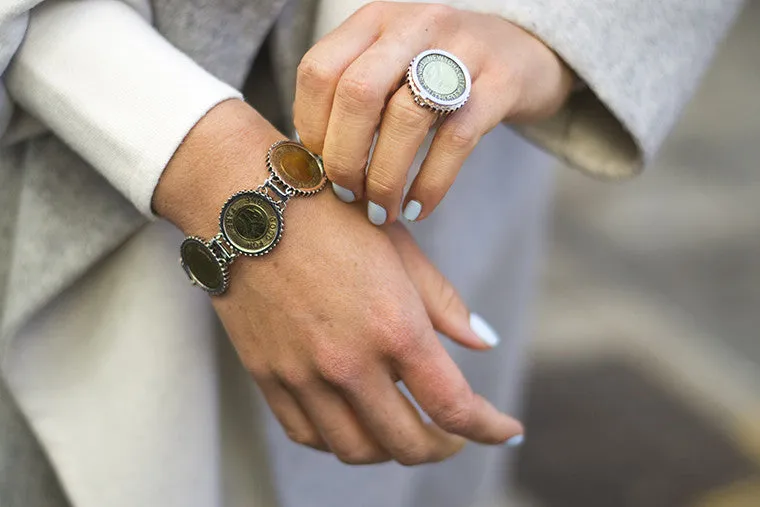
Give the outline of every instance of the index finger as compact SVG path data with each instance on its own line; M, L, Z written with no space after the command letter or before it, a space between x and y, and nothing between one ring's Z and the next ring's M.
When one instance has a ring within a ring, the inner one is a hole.
M395 365L400 376L419 405L438 426L447 431L480 443L493 444L503 443L513 437L523 434L523 428L520 422L496 409L493 405L482 397L474 393L462 373L431 330L430 335L420 342L424 344L414 352L395 359Z

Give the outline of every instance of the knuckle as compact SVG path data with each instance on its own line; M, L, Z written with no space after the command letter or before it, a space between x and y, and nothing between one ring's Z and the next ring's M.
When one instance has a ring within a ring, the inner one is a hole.
M281 383L294 391L299 392L304 390L313 383L313 377L305 369L296 367L288 367L274 373Z
M435 177L429 174L424 178L419 178L417 185L417 191L420 196L424 196L424 200L429 211L443 198L453 182L454 181L441 177Z
M439 272L438 275L439 291L438 289L439 297L439 301L441 301L441 307L444 315L450 315L454 314L460 310L462 304L461 299L457 291L449 281Z
M425 10L423 14L425 19L426 19L435 26L448 26L457 20L457 9L449 5L433 3L425 7Z
M363 78L351 76L346 76L338 83L337 95L352 104L365 107L372 104L378 103L381 99L380 92L377 86L369 80Z
M406 466L413 466L423 464L431 461L433 456L432 449L427 446L419 444L409 444L395 457L399 464Z
M325 171L329 179L336 182L353 182L357 177L361 178L367 163L366 159L356 160L328 145L325 150Z
M472 392L468 389L461 390L461 394L454 396L449 396L439 409L434 419L440 427L449 432L459 434L469 429L471 420Z
M448 128L444 131L443 136L444 145L454 152L470 152L477 144L481 135L480 131L476 127L469 123L461 122L452 122Z
M390 176L381 173L370 176L367 183L367 191L370 196L384 202L388 202L401 193L401 184L392 180Z
M276 377L273 372L266 363L253 362L247 363L245 364L245 368L250 375L259 383L269 383L276 380Z
M381 457L376 449L370 445L365 445L359 444L337 450L333 450L340 461L347 464L358 465L375 463L379 461Z
M301 429L297 429L285 426L283 426L286 436L294 443L310 447L321 447L321 438L314 431Z
M386 8L388 3L384 1L374 1L366 4L359 8L355 14L372 16L378 14L378 12Z
M333 385L345 389L350 389L360 381L362 373L367 370L359 358L353 355L338 352L338 351L328 348L324 350L316 353L315 360L318 373L324 380Z
M417 130L421 128L427 129L435 120L435 116L428 110L416 104L410 96L405 95L391 101L387 113L389 117L390 124L399 127L404 130Z
M418 331L409 315L407 315L402 309L394 308L377 314L383 318L374 318L370 325L370 335L381 341L381 348L394 357L404 357L413 349L418 335Z
M297 68L297 79L299 84L304 84L310 87L319 89L329 86L329 83L338 75L335 69L311 55L307 53L302 59Z

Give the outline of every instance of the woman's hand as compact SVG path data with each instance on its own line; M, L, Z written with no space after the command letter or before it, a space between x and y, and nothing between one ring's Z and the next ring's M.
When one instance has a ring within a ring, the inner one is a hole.
M469 313L454 291L430 265L403 229L377 229L366 223L361 210L343 205L327 191L313 197L292 200L285 213L286 231L275 251L261 258L239 258L232 267L230 289L212 301L246 368L250 371L289 437L296 442L335 453L341 460L351 463L369 463L392 459L408 465L444 459L460 449L466 439L496 445L523 431L519 423L498 411L472 390L435 335L434 327L472 348L488 348L469 327ZM188 233L209 237L216 233L217 215L224 200L238 189L254 187L266 178L264 159L268 146L283 137L243 102L230 101L214 108L191 132L168 166L154 196L155 209ZM401 379L435 424L425 424L394 382ZM414 283L407 272L414 273Z
M419 173L405 198L405 216L412 220L424 218L436 207L454 181L460 168L481 137L502 121L529 122L550 116L562 105L572 86L572 73L550 49L530 34L498 16L465 11L437 4L374 2L360 9L339 27L316 44L304 57L299 67L294 113L296 127L304 144L312 150L323 155L326 171L338 196L345 201L367 198L369 219L377 225L395 220L399 211L408 172L416 154L436 118L432 112L415 104L409 89L402 84L409 62L423 50L434 48L448 51L464 62L472 76L472 90L469 102L441 123ZM368 168L370 146L379 127L379 136Z

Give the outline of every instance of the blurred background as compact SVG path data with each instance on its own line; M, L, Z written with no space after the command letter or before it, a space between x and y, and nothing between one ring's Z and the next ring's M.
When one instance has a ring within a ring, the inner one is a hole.
M560 168L554 223L533 352L533 367L525 409L528 438L518 458L516 499L509 506L551 507L760 507L760 2L749 2L685 115L653 166L637 181L616 185L597 183L569 169Z

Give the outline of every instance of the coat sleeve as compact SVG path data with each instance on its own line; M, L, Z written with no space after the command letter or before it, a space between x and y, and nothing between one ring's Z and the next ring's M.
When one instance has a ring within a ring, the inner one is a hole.
M7 104L11 100L51 130L96 169L146 216L152 216L151 201L154 189L167 163L193 125L215 105L229 98L241 98L240 92L210 74L173 46L156 31L134 5L120 0L48 0L40 3L29 0L10 0L11 8L0 7L0 38L6 38L18 48L0 53L0 59L13 52L13 57L2 75L6 93L0 88L0 99L6 102L4 109L7 123Z
M636 175L651 160L674 125L686 103L692 96L717 47L730 27L743 2L739 0L704 1L686 0L502 0L491 3L487 1L465 2L472 8L496 12L539 38L559 55L587 85L581 92L574 93L560 112L542 123L516 127L526 137L575 167L599 178L616 179Z

